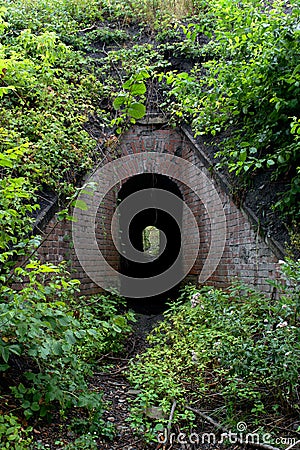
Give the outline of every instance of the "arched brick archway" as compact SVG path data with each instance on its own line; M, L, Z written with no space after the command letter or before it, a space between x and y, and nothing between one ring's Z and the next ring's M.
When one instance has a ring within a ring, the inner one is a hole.
M212 273L206 283L218 287L226 287L234 277L238 277L243 281L264 291L270 291L270 286L267 282L267 278L275 278L277 274L278 253L265 242L255 229L245 212L235 204L223 183L209 171L201 154L185 133L180 130L169 129L147 123L136 125L123 135L116 152L121 156L153 152L178 156L194 165L210 179L219 195L226 215L227 234L224 252L216 270ZM40 250L40 256L45 260L55 262L67 259L74 274L81 282L82 292L88 293L98 292L100 288L94 284L84 272L81 267L72 248L70 223L60 223L42 246ZM115 247L112 240L110 227L112 218L117 205L117 200L130 184L130 179L125 179L108 192L99 208L97 216L97 239L99 247L108 263L118 271L122 265L122 259ZM198 224L200 239L200 246L197 258L186 279L196 281L207 257L211 238L211 225L207 210L199 197L187 186L170 179L170 182L175 184L184 202L191 209ZM144 177L145 186L148 182L149 170L139 176ZM196 176L191 182L196 185L198 181ZM50 231L54 219L47 225Z

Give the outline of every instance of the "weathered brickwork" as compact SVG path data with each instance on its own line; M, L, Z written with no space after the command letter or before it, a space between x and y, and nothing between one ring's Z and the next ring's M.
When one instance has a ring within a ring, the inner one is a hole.
M231 198L205 167L197 151L184 134L177 130L163 129L158 129L150 125L136 125L122 137L118 150L120 156L145 152L155 152L178 156L191 163L211 179L221 199L226 216L227 236L223 255L217 268L206 283L219 287L225 287L236 277L245 282L258 287L264 291L271 291L267 279L276 277L278 259L262 238L252 226L246 214L234 204ZM40 256L42 260L58 263L64 260L68 262L71 272L81 281L82 293L94 293L100 290L83 271L76 257L72 244L71 233L72 223L63 221L55 225L55 219L51 219L43 233L47 238L40 248ZM197 222L200 236L200 246L197 259L189 274L189 278L196 280L203 266L209 251L211 235L211 225L206 206L191 188L176 180L175 172L173 181L177 184L184 202L191 210ZM120 183L108 193L99 208L97 215L96 237L99 247L105 258L114 269L118 269L120 260L119 255L112 241L110 226L112 217L116 208L118 192L123 185ZM138 162L133 162L124 168L124 173L129 174L138 168L141 173L149 173L150 169L155 173L155 166L150 162L152 157L149 153L149 167L138 167ZM196 236L189 235L190 225L184 215L183 220L183 228L188 237L187 246L195 246ZM202 189L206 204L214 201L208 186L202 185ZM197 186L200 178L196 176L189 181L190 186ZM209 207L214 208L213 202ZM124 184L129 176L123 180Z

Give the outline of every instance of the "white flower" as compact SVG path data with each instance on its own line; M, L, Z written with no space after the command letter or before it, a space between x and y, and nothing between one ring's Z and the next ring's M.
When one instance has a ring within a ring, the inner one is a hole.
M201 294L199 293L195 293L192 295L191 302L191 306L192 308L197 307L195 306L201 302L198 300L201 296Z
M283 328L288 326L288 325L287 321L285 321L280 323L279 323L276 328Z
M198 358L196 353L193 349L192 351L192 360L193 362L197 362L198 360Z

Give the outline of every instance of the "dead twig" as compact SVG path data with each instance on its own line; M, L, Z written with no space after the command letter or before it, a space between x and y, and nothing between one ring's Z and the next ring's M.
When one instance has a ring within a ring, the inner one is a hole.
M167 429L167 438L169 439L170 432L171 430L172 422L174 415L177 403L176 400L174 400L172 406L168 422Z
M225 433L229 435L229 430L227 430L224 426L217 422L209 416L206 414L200 411L199 410L186 405L185 408L193 412L201 417L207 422L211 424L216 428L219 430L221 430ZM271 445L255 442L246 442L239 438L239 437L235 436L236 442L242 445L246 445L251 446L256 448L260 448L264 450L279 450L279 448Z
M97 376L113 376L118 374L128 368L127 364L126 366L124 366L113 372L95 372L94 375Z
M142 441L144 439L142 438L132 443L130 443L130 447L133 445L135 445ZM118 446L118 449L124 448L126 445L129 445L128 441L127 443L123 444L120 446Z
M93 24L92 26L79 30L77 31L79 32L83 32L81 33L91 31L95 29L96 28L96 24Z
M119 357L117 357L111 356L111 353L109 353L102 355L96 362L98 363L105 359L120 361L129 361L129 358Z
M129 359L129 356L132 355L133 351L134 352L136 344L136 339L134 339L133 342L131 350L126 354L126 359Z

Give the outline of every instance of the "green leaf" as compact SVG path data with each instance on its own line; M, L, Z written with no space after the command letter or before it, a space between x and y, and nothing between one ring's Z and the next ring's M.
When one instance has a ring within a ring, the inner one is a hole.
M267 167L274 165L275 165L275 164L274 160L270 159L268 159L267 162Z
M18 390L21 394L25 394L27 391L27 390L23 384L24 383L20 383L18 386Z
M46 406L44 405L42 405L39 413L40 417L45 417L47 414L48 410Z
M23 403L22 401L22 406L24 409L28 409L30 407L31 403L27 400L26 399Z
M7 363L9 359L9 351L8 347L1 347L1 354L3 359L5 363Z
M146 110L145 106L141 103L135 102L137 103L132 103L128 109L128 115L136 119L140 119L145 116Z
M120 95L114 100L113 105L114 109L119 110L122 105L124 105L128 97L125 95Z
M2 167L13 168L14 164L14 163L11 159L7 157L3 154L0 154L0 166Z
M14 344L16 345L11 345L10 348L10 352L11 352L17 355L21 355L21 349L20 345Z
M247 157L247 149L246 151L245 149L241 151L239 156L239 160L243 162L245 162L245 161Z
M71 345L75 343L76 341L76 337L75 337L73 332L71 330L67 330L69 331L66 331L65 336L66 341Z
M53 347L53 354L58 356L62 355L62 346L61 342L57 341L58 342L54 342Z
M11 90L15 90L15 87L13 86L6 86L4 87L0 87L0 98L4 96L3 95L8 93L10 89Z
M39 411L40 407L38 403L37 402L33 402L31 405L30 409L33 411Z
M144 69L141 69L135 78L136 81L140 81L145 79L150 78L150 74Z
M79 199L74 202L74 207L84 211L89 209L88 208L88 207L85 201Z
M132 85L133 85L135 81L132 77L129 79L122 85L123 89L130 90Z
M131 95L141 95L145 93L146 91L146 87L145 83L141 82L137 83L134 83L131 87L130 91Z

